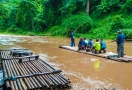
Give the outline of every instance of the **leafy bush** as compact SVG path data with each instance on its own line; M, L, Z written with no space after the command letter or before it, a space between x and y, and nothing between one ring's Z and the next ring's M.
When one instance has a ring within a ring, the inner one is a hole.
M118 31L118 29L120 29L124 28L124 19L120 17L122 16L119 15L117 15L113 17L111 24L111 33L114 33Z
M8 31L6 32L12 33L21 34L25 34L26 31L23 30L14 25L13 25L5 31Z
M7 33L8 32L14 33L17 32L15 28L18 28L14 25L11 26L11 27L7 29Z
M123 4L123 11L127 11L127 13L131 13L132 11L132 0L127 0L125 4L124 6Z
M108 26L103 26L96 28L90 31L89 34L90 34L89 37L94 38L101 38L106 39L110 38L109 31L110 31L110 27Z
M48 30L50 33L51 33L55 32L55 31L60 29L62 27L58 26L54 26L52 27Z
M62 35L63 32L61 31L63 31L61 26L55 26L51 27L48 31L50 34L52 36Z
M124 29L123 32L125 34L125 38L128 39L132 39L132 28L130 29Z
M63 32L64 32L63 35L67 35L68 32L72 29L77 33L83 33L84 34L91 30L93 26L93 21L92 20L88 15L84 14L79 14L81 15L74 15L69 18L67 18L62 24L63 29L64 27Z

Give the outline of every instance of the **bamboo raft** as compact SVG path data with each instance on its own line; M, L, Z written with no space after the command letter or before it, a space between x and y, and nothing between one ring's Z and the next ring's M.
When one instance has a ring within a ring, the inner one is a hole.
M56 70L44 61L40 59L38 55L32 55L34 54L29 52L25 53L30 55L26 55L26 56L19 52L19 50L26 51L28 50L26 49L12 49L10 50L0 50L0 57L2 61L3 70L4 76L4 85L6 90L35 90L39 89L48 90L64 90L68 88L70 88L70 81L65 75L61 73L63 71L59 70ZM16 51L17 53L14 52Z
M86 52L86 50L79 50L78 52L78 47L76 46L77 47L65 46L59 46L59 48L65 49L77 52L81 53L95 56L104 58L116 61L121 62L132 62L132 56L128 56L126 54L124 57L118 58L117 59L117 55L118 54L114 53L109 54L109 52L104 53L100 53L96 54L91 52Z

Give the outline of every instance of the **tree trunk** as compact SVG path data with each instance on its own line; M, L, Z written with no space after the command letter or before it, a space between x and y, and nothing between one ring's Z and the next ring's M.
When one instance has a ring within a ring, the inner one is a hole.
M88 0L86 0L86 12L89 16L89 5L90 1Z

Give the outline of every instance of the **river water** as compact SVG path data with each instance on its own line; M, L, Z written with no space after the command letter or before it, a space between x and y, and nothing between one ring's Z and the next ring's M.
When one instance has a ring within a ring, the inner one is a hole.
M72 89L70 90L97 90L102 88L105 90L105 89L110 90L132 90L132 63L120 62L110 60L98 57L80 53L75 52L59 48L57 48L61 45L67 45L70 43L70 39L68 38L60 38L50 37L42 36L44 37L36 36L22 36L4 35L0 35L0 49L20 48L26 48L34 52L34 53L39 55L41 59L45 60L48 63L53 67L57 69L61 69L66 76L67 77L71 80ZM106 41L108 47L107 48L107 52L112 52L116 53L116 43L114 42ZM132 42L125 42L125 54L128 55L132 56ZM78 44L79 39L75 39L76 45Z

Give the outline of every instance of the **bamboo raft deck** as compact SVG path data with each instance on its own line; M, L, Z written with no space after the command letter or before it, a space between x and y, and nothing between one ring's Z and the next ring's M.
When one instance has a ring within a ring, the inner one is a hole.
M4 77L4 85L6 90L35 90L39 89L48 90L64 90L68 88L70 88L70 81L65 75L61 73L63 71L59 70L56 70L44 61L40 59L38 55L22 56L15 56L11 55L13 49L11 50L0 50L0 54L2 62ZM16 50L15 48L14 50ZM19 50L18 48L17 50Z
M67 46L63 45L65 46L59 46L59 48L60 48L73 51L81 53L95 56L104 58L116 61L121 62L132 62L132 56L129 56L125 55L124 57L118 58L117 59L117 54L115 53L110 54L112 55L108 55L108 52L104 53L100 53L96 54L91 52L86 52L86 50L79 50L78 52L78 47L77 46L75 47Z

